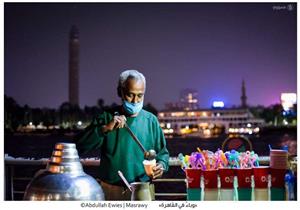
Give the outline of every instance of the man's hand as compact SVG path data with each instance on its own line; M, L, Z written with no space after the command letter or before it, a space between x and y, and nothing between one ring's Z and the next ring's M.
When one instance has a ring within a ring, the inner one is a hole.
M161 163L157 163L156 166L153 167L153 174L152 179L160 178L163 174L164 169L162 164Z
M105 133L112 131L119 128L123 128L125 125L126 121L126 117L124 115L120 115L120 116L115 115L111 121L106 125L105 124L102 128L102 131Z

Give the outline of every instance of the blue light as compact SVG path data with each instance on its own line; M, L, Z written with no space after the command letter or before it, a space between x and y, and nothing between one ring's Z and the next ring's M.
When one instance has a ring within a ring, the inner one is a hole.
M223 108L224 106L224 102L222 101L214 101L213 104L213 108Z

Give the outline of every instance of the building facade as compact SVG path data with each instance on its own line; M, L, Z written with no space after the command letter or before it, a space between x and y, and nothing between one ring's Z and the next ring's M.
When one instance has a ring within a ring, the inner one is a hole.
M191 136L212 137L220 134L224 132L228 134L231 133L238 133L251 134L259 132L259 128L265 124L265 121L262 119L255 118L251 112L247 109L238 108L234 109L204 109L185 111L163 111L159 112L158 116L161 126L163 130L166 135L178 135Z

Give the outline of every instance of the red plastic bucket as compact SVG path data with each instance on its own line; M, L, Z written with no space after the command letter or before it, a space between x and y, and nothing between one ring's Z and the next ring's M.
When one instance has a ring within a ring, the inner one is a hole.
M189 188L200 188L200 181L202 170L200 169L186 169L185 172L186 172L187 186Z
M217 188L218 178L217 179L218 175L218 170L205 170L204 172L203 170L204 183L204 187L207 188Z
M234 169L228 168L219 168L219 174L220 178L221 188L226 189L231 189L233 188L234 178Z
M255 188L266 188L268 187L268 183L269 167L267 166L261 166L259 167L255 167L253 168L253 172L254 178Z
M238 182L238 187L241 188L251 188L251 177L253 173L253 172L252 168L247 168L243 169L236 169L235 168Z

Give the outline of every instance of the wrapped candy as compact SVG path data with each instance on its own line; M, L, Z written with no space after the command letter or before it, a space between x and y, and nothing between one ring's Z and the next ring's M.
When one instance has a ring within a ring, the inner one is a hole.
M189 168L189 165L187 161L186 162L187 158L184 157L182 153L181 152L178 156L178 158L181 164L181 169L185 170L185 169Z
M204 160L202 153L197 152L193 152L190 157L189 159L189 163L191 167L191 168L196 169L203 169L205 167Z
M178 157L181 163L181 167L183 170L188 169L193 169L212 170L220 168L243 168L241 169L255 167L259 166L259 159L257 154L253 151L239 152L235 150L228 151L224 152L219 148L215 153L211 151L207 150L202 150L197 146L197 152L192 152L191 155L184 155L180 153Z
M224 168L228 166L228 161L223 151L219 149L215 152L215 160L216 158L215 168Z
M230 151L225 152L225 155L227 159L229 164L228 165L229 167L234 168L238 168L239 166L239 152L235 151L236 150L232 150L229 152Z
M240 153L239 160L239 165L241 169L250 168L251 168L252 164L251 166L250 155L251 154L250 151L248 151Z
M257 154L255 153L253 152L255 151L251 151L250 155L251 167L258 167L259 165L259 158Z

